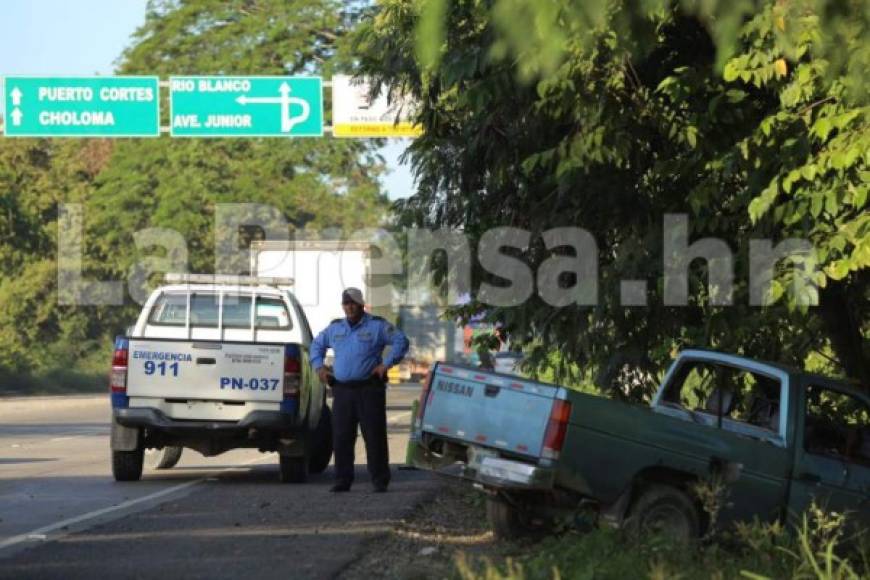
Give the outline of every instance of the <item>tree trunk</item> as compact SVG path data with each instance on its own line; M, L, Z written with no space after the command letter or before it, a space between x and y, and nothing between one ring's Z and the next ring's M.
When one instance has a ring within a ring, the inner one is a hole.
M862 326L866 325L867 307L863 297L868 289L868 276L866 272L860 272L840 282L829 282L828 286L820 291L819 313L829 336L832 348L847 375L860 382L860 388L870 391L870 367L867 344L862 333Z

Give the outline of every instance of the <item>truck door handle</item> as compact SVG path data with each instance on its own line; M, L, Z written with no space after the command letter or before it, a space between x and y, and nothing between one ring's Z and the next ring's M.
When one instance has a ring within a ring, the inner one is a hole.
M487 384L485 387L485 396L490 397L494 397L498 395L500 391L500 387L496 385Z
M196 349L215 350L222 350L222 344L218 343L199 342L192 343L192 348Z
M198 357L196 360L197 365L212 365L216 364L216 360L215 358L205 357Z
M812 473L805 472L799 474L797 478L800 481L811 483L821 483L821 478L819 475Z

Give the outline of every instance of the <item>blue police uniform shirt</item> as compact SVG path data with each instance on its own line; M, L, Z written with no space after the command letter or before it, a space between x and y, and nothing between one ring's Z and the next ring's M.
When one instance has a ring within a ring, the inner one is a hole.
M364 380L369 378L376 366L382 363L382 353L385 346L390 345L392 350L383 362L387 367L393 366L402 360L409 348L409 341L404 334L383 318L364 313L360 321L353 327L346 318L333 320L327 328L320 332L312 343L310 350L310 360L313 368L317 370L321 368L328 348L332 348L335 354L334 375L339 382Z

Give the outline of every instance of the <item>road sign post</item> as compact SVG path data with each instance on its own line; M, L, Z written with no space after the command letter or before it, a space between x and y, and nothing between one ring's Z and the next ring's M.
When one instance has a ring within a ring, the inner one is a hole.
M318 77L222 77L191 76L187 77L170 77L170 135L176 137L318 137L323 135L323 112L322 79Z
M4 134L8 137L159 137L159 79L155 77L6 77L4 95L5 111Z

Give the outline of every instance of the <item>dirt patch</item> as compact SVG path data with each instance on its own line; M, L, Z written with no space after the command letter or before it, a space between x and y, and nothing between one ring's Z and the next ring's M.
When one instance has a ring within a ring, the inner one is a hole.
M457 559L464 558L473 562L480 562L483 558L498 559L520 552L518 545L495 539L486 521L484 495L459 482L446 479L441 490L428 501L419 506L393 530L367 543L363 551L364 556L345 569L338 577L346 580L362 578L397 578L418 580L458 578Z

